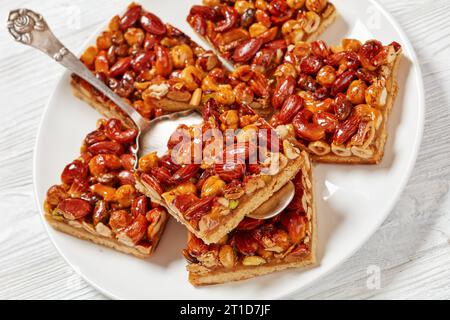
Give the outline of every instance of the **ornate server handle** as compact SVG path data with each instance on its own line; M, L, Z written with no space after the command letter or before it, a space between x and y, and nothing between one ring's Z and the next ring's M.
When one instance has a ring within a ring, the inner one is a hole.
M10 12L7 24L7 28L16 41L33 47L47 54L56 61L70 70L88 82L106 96L126 113L135 123L140 130L148 127L149 122L145 119L134 109L126 103L123 100L101 81L97 79L87 67L71 52L57 39L48 26L42 15L28 9L18 9Z

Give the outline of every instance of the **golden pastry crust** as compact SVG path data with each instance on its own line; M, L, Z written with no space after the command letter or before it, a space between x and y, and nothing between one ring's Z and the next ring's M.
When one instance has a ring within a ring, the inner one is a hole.
M250 267L242 266L231 269L223 269L210 272L201 273L203 269L192 266L188 266L189 276L189 281L195 286L201 286L218 284L222 284L230 282L239 281L248 279L292 268L313 267L316 263L315 257L312 254L300 261L285 262L273 263L274 264L269 263L261 266L248 266Z
M306 40L307 42L311 42L317 40L319 36L323 33L329 28L332 23L334 23L338 15L337 11L335 7L332 3L328 3L328 7L324 10L328 11L328 15L322 19L322 21L318 29L313 33L308 36Z
M129 254L142 259L149 258L156 248L165 227L167 219L165 219L159 231L155 237L151 245L147 246L141 246L131 247L122 243L115 239L96 234L84 228L80 222L77 226L69 224L68 222L57 220L46 211L45 216L46 221L55 229L59 231L83 240L88 240L96 244L108 247L123 253Z

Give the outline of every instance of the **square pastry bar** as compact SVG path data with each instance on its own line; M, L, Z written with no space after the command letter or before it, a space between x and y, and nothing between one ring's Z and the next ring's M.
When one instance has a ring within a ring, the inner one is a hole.
M281 137L294 141L296 145L311 153L313 161L334 163L357 164L375 164L380 162L384 154L384 149L387 137L387 121L398 91L397 76L402 50L400 45L395 42L385 45L376 40L370 40L364 43L353 39L344 39L340 45L330 47L322 41L318 41L290 46L284 58L283 71L275 76L276 85L272 97L272 104L275 109L275 114L270 121Z
M65 167L61 175L61 183L53 186L48 189L44 206L45 218L52 227L67 234L143 258L148 257L155 250L164 229L168 216L166 210L135 189L134 170L135 158L132 152L136 131L132 129L126 129L118 119L105 120L98 120L97 129L86 136L80 151L80 156Z
M203 5L196 5L191 8L187 21L196 32L210 43L220 55L234 64L241 64L250 62L252 58L267 55L265 51L298 42L315 40L336 18L335 6L326 0L274 0L270 1L260 0L239 0L235 1L221 0L203 0Z
M200 104L202 95L201 85L203 79L210 70L221 67L219 59L212 52L201 48L182 32L173 26L164 23L154 14L143 9L140 5L133 3L122 16L116 16L111 19L108 29L102 32L96 39L96 44L87 48L80 59L91 71L111 89L137 110L144 118L151 119L165 113L184 110ZM116 106L89 84L74 74L71 83L75 95L88 103L108 118L115 117L120 119L124 116Z
M316 221L311 173L309 159L305 157L305 165L293 181L295 188L295 195L292 201L286 209L276 217L266 220L258 220L247 217L239 223L236 229L225 236L217 243L208 245L191 233L189 235L187 247L183 252L188 262L189 281L194 285L198 286L216 284L247 279L289 268L295 268L313 265L316 263Z
M195 235L207 243L214 243L219 241L242 221L245 216L256 209L293 178L306 164L307 156L287 140L280 140L273 129L251 109L244 105L234 104L230 106L218 104L214 99L209 99L203 109L203 123L189 127L182 125L172 134L168 143L168 152L160 158L154 152L140 158L137 179L139 190L166 207L175 218L182 223Z

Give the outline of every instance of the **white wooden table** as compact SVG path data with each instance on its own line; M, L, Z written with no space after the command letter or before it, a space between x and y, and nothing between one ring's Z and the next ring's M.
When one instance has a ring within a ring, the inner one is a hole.
M424 139L417 164L410 180L393 212L374 236L351 258L331 274L291 297L301 299L450 299L450 201L449 197L450 159L450 0L381 0L405 30L417 51L424 75L427 107ZM44 56L11 41L3 26L0 30L0 221L0 299L105 299L103 295L82 280L60 257L51 243L40 221L34 199L32 181L32 157L37 127L45 104L58 78L63 70ZM47 0L35 1L1 0L0 19L5 22L8 10L20 7L29 7L44 14L49 23L68 47L76 49L90 36L99 24L127 5L129 1L115 0ZM380 270L380 283L372 281L376 270Z

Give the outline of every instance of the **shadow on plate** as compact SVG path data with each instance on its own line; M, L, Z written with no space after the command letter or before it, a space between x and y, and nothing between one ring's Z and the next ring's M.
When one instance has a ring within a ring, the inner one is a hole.
M401 125L401 121L405 106L405 95L406 93L404 89L412 66L412 62L407 57L403 55L400 64L398 74L398 93L394 105L388 118L387 129L388 135L385 148L385 155L380 165L375 167L378 169L385 170L390 168L394 162L395 158L394 142L396 138L396 129Z
M331 45L338 44L337 42L336 44L336 39L340 39L344 38L348 35L350 28L350 27L346 21L344 20L342 16L338 15L335 22L331 25L333 26L328 28L327 29L322 35L320 35L318 39L323 40L328 44Z
M155 252L148 260L149 263L156 264L162 267L168 267L172 263L181 259L184 260L182 254L182 250L186 247L187 239L187 230L182 224L177 222L174 218L170 217L165 230L163 234L159 244Z

